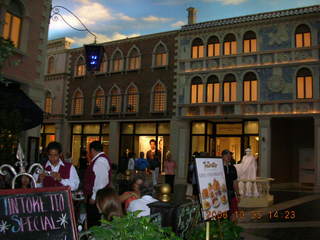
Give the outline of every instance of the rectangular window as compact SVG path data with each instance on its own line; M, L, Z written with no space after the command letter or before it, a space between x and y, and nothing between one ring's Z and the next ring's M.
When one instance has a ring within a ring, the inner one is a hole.
M302 77L298 77L297 82L297 98L304 98L304 78Z
M207 84L207 102L213 102L213 84L211 83L209 84Z
M83 64L79 65L78 64L76 71L77 75L76 73L76 76L81 76L85 75L85 65Z
M304 33L304 47L310 47L311 45L311 34L309 31L308 33Z
M191 92L191 103L196 103L197 101L197 85L192 85Z
M111 113L115 113L120 112L120 96L112 96L111 99Z
M224 42L224 55L230 55L231 53L231 43L229 42Z
M213 84L211 83L207 85L207 102L219 102L219 83L215 83Z
M257 101L258 98L257 97L258 90L257 87L258 87L257 80L253 81L251 81L251 101Z
M198 96L197 101L198 103L202 103L203 101L203 86L204 88L203 84L196 85L198 86L198 95L197 93Z
M214 102L219 102L220 94L220 84L218 83L214 83L214 100L213 98Z
M303 41L302 34L296 34L296 46L297 48L302 47L303 47Z
M244 81L244 101L250 101L250 81Z
M192 49L192 58L203 58L204 56L204 46L202 45L198 46L193 46Z
M75 101L74 106L74 113L75 115L79 115L82 114L82 109L83 109L82 105L83 103L83 99L81 98L77 98L73 101Z
M95 106L94 113L98 114L102 114L104 111L104 97L96 97L95 102Z
M224 85L224 100L225 102L229 102L230 100L230 84L229 82L225 82Z
M244 48L243 52L245 53L249 53L250 51L250 40L244 40Z
M224 100L225 102L236 101L236 82L224 82Z
M231 82L231 101L236 101L236 82Z
M231 54L237 54L237 42L236 41L232 41L231 44Z
M155 65L158 66L163 66L167 65L167 53L159 53L157 54L156 54L155 58L156 62Z
M114 72L118 72L122 70L122 59L116 59L113 61L114 67L113 65L113 70Z
M129 60L129 70L133 70L141 68L140 67L140 57L131 57Z
M305 79L306 85L306 90L305 95L306 93L306 98L312 98L313 96L312 92L313 92L312 82L312 78L311 76L307 76Z
M19 45L20 36L21 24L22 19L19 17L15 16L12 14L8 12L5 15L5 22L3 30L3 37L6 39L10 39L13 43L15 47L18 47Z
M256 52L257 50L257 40L256 39L252 39L251 42L251 52Z

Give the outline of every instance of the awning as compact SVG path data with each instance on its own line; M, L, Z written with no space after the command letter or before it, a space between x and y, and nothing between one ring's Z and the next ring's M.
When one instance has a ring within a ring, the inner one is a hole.
M33 128L39 125L43 122L43 113L42 109L38 107L38 105L34 103L32 99L31 99L20 89L18 84L11 84L7 85L0 83L0 111L1 115L0 124L0 128L5 128L10 122L6 121L15 121L15 119L10 119L14 113L18 113L21 117L19 121L21 121L21 130L25 130Z

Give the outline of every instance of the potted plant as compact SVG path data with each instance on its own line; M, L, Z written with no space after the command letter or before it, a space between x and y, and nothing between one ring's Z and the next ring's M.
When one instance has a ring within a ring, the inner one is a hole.
M170 228L163 228L158 224L151 221L150 217L137 217L139 211L134 213L129 213L125 216L121 217L116 217L111 221L102 220L102 225L90 228L90 233L95 240L183 240L174 234Z

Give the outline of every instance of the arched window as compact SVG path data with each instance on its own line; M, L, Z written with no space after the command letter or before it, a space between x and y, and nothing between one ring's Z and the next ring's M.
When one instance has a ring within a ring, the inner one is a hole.
M121 112L121 95L120 90L115 87L111 90L110 103L110 112L113 113L117 113Z
M98 89L95 93L94 100L94 106L93 113L96 114L102 114L104 113L105 99L104 91L102 89Z
M232 74L227 74L224 79L223 86L223 101L226 102L231 102L236 101L236 95L237 85L235 76Z
M77 62L76 64L76 68L75 70L76 76L84 76L85 74L85 69L86 71L85 65L85 61L83 57L80 57Z
M306 68L303 68L299 70L296 77L297 93L297 97L298 99L302 99L313 98L313 79L312 74L310 70Z
M224 39L224 55L228 55L237 54L237 45L236 38L234 34L227 34Z
M213 75L209 77L207 81L207 102L219 102L220 94L220 84L217 76Z
M141 58L139 53L137 49L135 48L133 48L131 52L130 51L128 66L128 70L135 70L140 68L140 64Z
M202 79L199 77L194 77L191 82L191 103L202 103L203 101L203 90L204 84L203 86Z
M243 82L243 101L257 101L258 99L258 83L257 79L256 74L255 74L251 72L245 74Z
M100 71L99 69L100 73L104 73L107 72L107 66L108 68L107 61L107 57L108 56L104 55L101 61L100 66Z
M166 66L168 64L167 57L168 59L168 54L167 50L163 44L159 44L156 49L154 54L155 60L155 66L157 67Z
M53 100L52 95L48 90L45 95L45 99L44 110L46 113L52 113L52 106Z
M48 59L47 74L51 74L54 73L54 57L52 56L48 58Z
M192 58L203 58L204 56L204 46L203 41L199 38L197 38L193 40L192 45Z
M120 51L118 51L114 54L113 59L113 72L119 72L123 70L123 62L122 53L121 55Z
M137 112L138 98L138 92L135 86L130 86L127 91L127 112Z
M167 100L165 87L160 83L157 83L153 90L153 95L152 108L154 112L164 112L166 109Z
M308 26L304 24L297 26L295 33L295 44L296 48L305 47L310 47L311 45L311 32Z
M243 43L243 52L245 53L256 52L257 50L257 42L256 35L253 31L249 31L244 34Z
M6 39L10 39L13 43L16 48L20 47L19 46L21 30L23 14L23 7L20 2L16 0L12 0L5 15L5 22L3 28L3 38Z
M79 90L77 90L74 95L73 97L72 114L75 115L79 115L83 114L83 95L81 91Z
M215 36L213 36L209 38L207 48L207 55L208 57L219 56L220 54L220 46L219 39Z

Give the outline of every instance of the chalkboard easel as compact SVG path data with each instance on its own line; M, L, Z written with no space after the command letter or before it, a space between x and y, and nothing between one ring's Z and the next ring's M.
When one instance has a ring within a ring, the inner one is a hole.
M71 192L69 187L56 187L54 188L20 189L4 190L0 190L0 239L13 240L21 239L28 240L77 240L78 237L72 199Z

